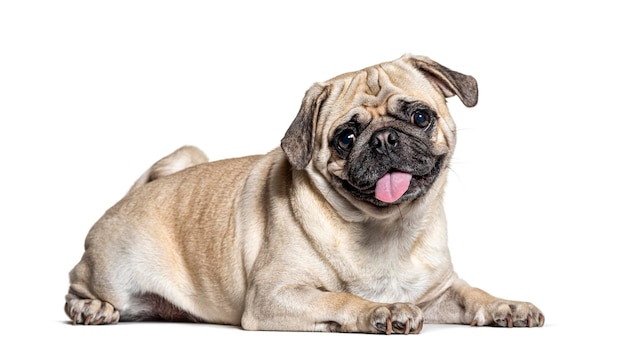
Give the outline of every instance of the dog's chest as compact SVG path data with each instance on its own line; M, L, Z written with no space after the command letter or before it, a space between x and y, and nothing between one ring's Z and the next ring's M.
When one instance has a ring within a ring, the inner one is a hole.
M446 266L439 259L445 257L445 253L439 253L426 246L415 246L414 240L404 239L398 235L362 245L354 249L343 259L347 261L350 275L343 279L349 292L372 301L385 302L417 302L436 285L446 270Z
M385 260L388 258L380 258L380 261L371 261L368 263L359 263L351 278L347 279L345 283L349 292L372 301L383 302L419 302L421 297L432 287L435 277L439 276L430 268L415 260L406 259L402 259L396 262L390 262Z
M379 302L407 302L420 303L440 290L453 272L449 256L443 213L436 211L427 217L420 211L405 210L402 215L384 220L376 219L360 222L353 222L349 225L322 216L320 212L306 212L307 220L302 222L313 242L316 254L321 257L321 261L332 268L331 275L325 285L335 290L348 292L369 300Z

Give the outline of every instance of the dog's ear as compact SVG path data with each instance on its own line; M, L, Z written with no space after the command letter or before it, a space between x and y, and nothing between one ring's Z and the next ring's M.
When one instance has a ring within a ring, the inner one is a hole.
M472 107L476 105L478 100L478 90L477 81L471 76L467 75L451 70L428 58L429 57L406 55L402 58L409 62L412 66L420 71L425 75L442 90L445 97L450 97L455 95L459 97L464 105L468 107Z
M281 146L289 161L296 169L304 169L312 159L314 144L314 140L317 122L321 106L328 96L329 88L320 84L316 84L307 90L298 113L296 117L288 129L281 142Z

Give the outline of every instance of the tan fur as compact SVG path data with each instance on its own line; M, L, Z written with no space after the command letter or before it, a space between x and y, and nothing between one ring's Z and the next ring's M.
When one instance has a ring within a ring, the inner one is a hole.
M460 280L453 269L447 245L446 220L442 204L447 168L456 143L454 123L447 109L445 97L456 95L468 106L476 104L477 92L474 79L450 70L425 57L408 56L316 84L307 92L300 112L283 140L283 147L265 155L211 162L197 149L187 146L160 160L138 180L126 196L104 214L87 235L83 258L71 272L65 310L74 323L105 324L125 320L186 320L237 325L249 330L335 331L377 333L419 333L424 322L506 326L543 326L544 316L533 304L498 299ZM447 156L445 167L429 190L418 198L381 208L356 199L332 184L333 176L343 176L346 160L338 157L328 144L335 130L355 113L372 118L371 129L382 125L400 98L418 99L437 111L440 119L431 139L435 153Z
M193 146L184 146L167 156L158 161L145 172L142 175L133 185L130 190L131 191L147 183L162 177L164 177L187 168L209 161L207 156L199 149Z

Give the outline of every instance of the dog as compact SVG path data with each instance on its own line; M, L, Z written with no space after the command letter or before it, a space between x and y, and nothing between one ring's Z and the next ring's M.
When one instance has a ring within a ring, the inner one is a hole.
M74 324L89 325L151 320L203 322L239 326L245 330L316 331L378 333L420 333L424 323L450 323L505 327L541 327L546 317L531 303L500 299L467 284L454 271L448 247L443 192L456 141L455 126L445 100L456 95L467 108L477 105L478 89L476 80L425 57L408 55L314 84L307 90L298 113L277 148L267 154L210 162L197 147L185 146L154 164L131 188L129 192L94 224L85 240L85 253L72 271L64 310Z

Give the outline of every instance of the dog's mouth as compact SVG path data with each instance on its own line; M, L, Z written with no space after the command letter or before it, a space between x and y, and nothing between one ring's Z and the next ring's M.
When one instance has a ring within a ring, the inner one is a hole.
M440 173L444 164L445 154L438 157L430 171L424 174L416 174L398 169L391 169L387 171L370 186L363 188L359 188L353 185L347 180L340 180L343 188L359 199L369 202L377 206L384 206L403 202L413 200L424 195L436 180Z

